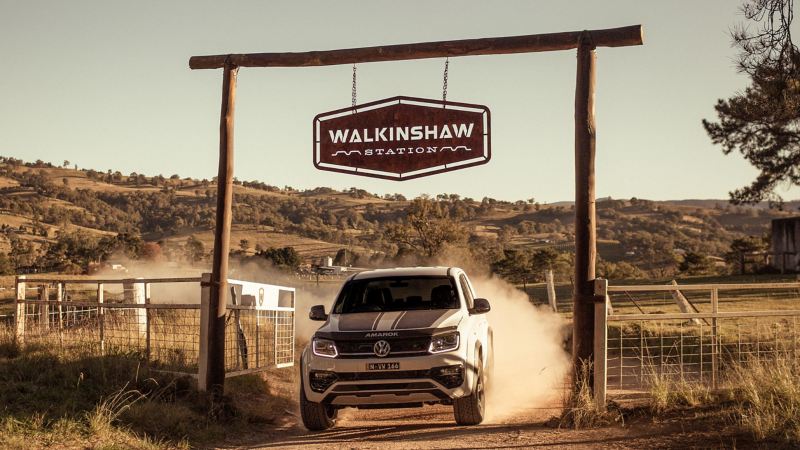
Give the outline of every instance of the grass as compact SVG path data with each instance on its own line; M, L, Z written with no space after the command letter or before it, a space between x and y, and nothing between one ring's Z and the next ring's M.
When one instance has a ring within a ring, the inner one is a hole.
M711 403L714 397L710 389L706 385L698 383L692 383L677 376L673 373L659 373L655 370L650 368L647 382L649 387L650 401L648 406L652 414L657 415L676 408L687 407L695 407Z
M699 417L699 411L705 411L703 415L717 417L719 426L732 425L751 435L756 442L767 444L771 448L779 447L798 448L800 442L800 361L789 358L778 358L769 360L754 360L733 365L727 373L722 387L714 392L703 384L682 380L674 374L659 374L651 371L648 379L649 391L648 413L655 418L668 416Z
M0 448L49 448L56 445L61 448L183 448L213 445L252 431L252 424L278 423L292 407L292 397L287 395L273 395L274 390L262 375L248 375L228 379L225 401L209 410L206 397L197 392L192 378L169 375L150 370L136 354L113 353L100 356L78 347L67 349L30 343L20 350L12 343L10 332L0 332ZM291 375L284 370L269 377L279 384Z
M800 361L789 359L780 359L768 362L753 362L738 366L729 379L737 419L740 425L749 431L759 440L769 439L795 446L800 445L800 381Z
M564 399L562 412L559 422L559 427L565 427L577 429L601 427L623 422L623 416L614 405L610 409L607 405L599 406L595 401L589 382L592 366L591 362L582 362L576 388L570 391Z

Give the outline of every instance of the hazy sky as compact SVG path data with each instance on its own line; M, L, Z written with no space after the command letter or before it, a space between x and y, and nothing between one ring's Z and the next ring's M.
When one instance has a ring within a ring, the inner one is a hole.
M757 172L738 155L725 156L711 144L699 121L714 117L714 102L746 87L747 78L734 72L735 50L730 47L729 28L742 20L738 0L700 1L305 1L219 2L197 1L0 1L0 155L59 163L66 159L84 168L211 178L217 171L221 70L189 71L188 60L191 55L250 52L301 51L603 28L643 24L646 44L640 47L600 48L597 52L597 194L601 196L665 199L692 198L727 198L727 192L750 182ZM395 182L317 171L311 163L311 125L315 113L350 106L352 66L314 68L242 68L239 73L236 116L236 177L296 188L355 186L382 194L456 193L479 199L485 196L506 199L568 200L574 198L573 113L576 51L548 53L450 58L448 100L489 105L492 112L492 161L487 165L416 180ZM431 60L362 64L358 68L359 103L402 94L441 99L443 60Z

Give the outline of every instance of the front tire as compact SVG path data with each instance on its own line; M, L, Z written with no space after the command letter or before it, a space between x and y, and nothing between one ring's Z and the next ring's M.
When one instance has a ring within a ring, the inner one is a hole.
M479 424L483 421L485 413L485 380L482 357L478 358L475 376L475 385L471 395L454 400L454 415L456 423L460 425L475 425Z
M334 426L338 410L333 407L309 401L306 396L303 382L301 376L300 391L300 411L303 424L309 431L324 431Z

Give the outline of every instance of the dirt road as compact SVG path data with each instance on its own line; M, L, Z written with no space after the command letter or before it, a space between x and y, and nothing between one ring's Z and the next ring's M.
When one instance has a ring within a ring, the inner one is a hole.
M745 443L749 440L729 430L692 425L696 431L686 431L680 420L657 423L650 421L598 429L582 430L560 429L546 426L546 421L553 411L533 410L523 412L508 420L472 427L459 427L454 424L451 408L434 406L418 409L346 411L333 429L324 432L308 433L293 420L265 435L252 436L234 447L244 448L319 449L467 449L512 448L592 449L603 448L615 449L694 448L752 448Z

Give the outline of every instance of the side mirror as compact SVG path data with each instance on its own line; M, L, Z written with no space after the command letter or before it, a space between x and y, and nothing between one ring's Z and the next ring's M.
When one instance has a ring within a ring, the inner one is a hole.
M328 316L325 312L323 305L316 305L311 307L309 314L309 319L315 321L323 321L327 320Z
M470 311L471 314L483 314L488 313L491 309L490 304L488 300L484 298L475 298L473 307Z

